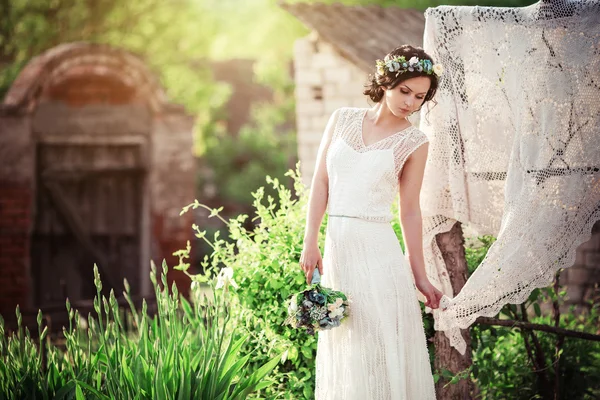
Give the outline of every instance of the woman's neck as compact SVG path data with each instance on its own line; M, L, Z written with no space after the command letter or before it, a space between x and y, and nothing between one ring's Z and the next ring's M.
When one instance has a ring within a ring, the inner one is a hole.
M408 122L406 118L400 118L394 115L389 109L385 103L385 99L375 104L370 110L367 114L367 116L371 121L372 124L380 128L392 128L405 126L407 122Z

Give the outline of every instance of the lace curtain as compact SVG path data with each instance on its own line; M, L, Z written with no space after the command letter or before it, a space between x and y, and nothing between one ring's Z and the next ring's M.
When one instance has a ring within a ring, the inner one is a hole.
M443 6L426 10L424 49L445 66L445 73L436 98L439 103L428 111L426 106L420 115L420 128L430 138L430 152L422 189L424 244L427 272L431 280L445 295L441 304L447 311L433 310L436 330L445 331L453 347L464 355L466 345L458 328L468 328L478 316L495 316L506 303L523 303L534 289L550 285L557 270L574 264L576 247L590 238L592 225L600 218L600 2L585 0L581 1L543 2L521 8L469 7ZM491 234L497 237L487 256L455 297L445 265L434 235L449 230L457 220L466 223L480 234Z

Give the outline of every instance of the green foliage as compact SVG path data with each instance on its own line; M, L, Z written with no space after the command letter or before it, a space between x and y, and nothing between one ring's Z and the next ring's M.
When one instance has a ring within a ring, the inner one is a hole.
M506 399L533 399L540 398L541 389L537 380L532 363L528 356L523 335L520 329L477 325L471 329L473 341L473 356L472 377L481 390L481 398ZM573 400L582 399L600 399L600 381L592 377L600 377L600 343L576 338L566 338L560 351L558 379L561 390L557 398ZM559 326L563 328L597 334L600 306L594 305L589 314L576 314L572 311L561 316ZM554 368L553 361L556 351L556 335L537 331L537 335L549 370L541 372L548 376L549 382L554 383ZM532 318L531 322L554 326L552 315L542 315Z
M136 310L130 298L128 284L124 294L131 308L131 313L122 313L112 290L108 299L101 295L102 284L97 269L94 270L97 295L94 300L94 308L98 316L97 320L90 315L87 322L90 327L81 326L79 312L70 308L68 300L69 328L64 330L66 348L64 352L51 344L47 337L47 330L42 328L42 314L38 314L39 342L35 342L21 325L21 316L17 307L18 334L5 337L4 324L0 323L0 399L54 398L59 399L206 399L243 399L270 384L264 378L280 362L281 354L275 355L263 363L250 362L250 354L240 356L240 351L249 337L232 329L227 292L213 291L212 300L201 293L197 284L193 286L191 303L180 297L174 284L169 295L166 276L167 267L163 264L161 289L154 264L151 277L156 293L158 315L152 319L147 313L147 304L144 299L141 313Z
M223 131L215 131L207 133L203 141L207 147L202 160L212 172L211 177L199 176L198 183L200 189L211 182L217 189L217 196L221 201L248 204L252 203L252 192L263 184L265 175L269 173L275 179L284 179L290 160L296 157L296 146L295 135L281 128L284 123L293 117L293 105L292 96L280 104L270 105L266 104L254 108L252 121L241 129L237 137ZM275 190L267 188L266 195L275 195Z
M476 238L476 242L469 246L465 246L465 256L467 263L467 267L469 277L481 263L487 254L488 251L492 244L495 242L496 238L490 235L484 235Z
M276 368L275 384L264 390L265 398L311 399L314 391L314 361L316 349L316 338L305 333L282 325L287 315L286 301L289 295L305 288L306 283L299 265L299 258L302 251L307 198L297 165L296 171L289 171L284 175L293 178L296 199L292 199L292 192L276 178L267 177L267 181L278 194L277 199L267 194L265 205L265 190L262 186L253 193L257 224L251 232L242 226L248 215L243 214L224 222L227 226L228 240L220 239L218 234L212 241L206 238L205 233L195 226L196 236L207 241L214 248L211 257L206 257L202 265L210 274L222 265L232 268L239 288L234 292L239 306L235 311L244 323L244 333L250 335L250 339L242 348L242 352L253 353L253 362L262 363L283 351L284 355L283 363ZM325 225L321 225L320 246L324 244ZM196 201L185 209L201 207L209 208ZM212 216L218 216L219 210L213 210Z
M138 0L131 2L116 0L78 2L71 0L55 0L50 2L41 0L13 0L0 2L0 55L0 97L5 93L18 73L31 58L50 48L62 43L77 41L86 41L109 44L120 47L140 55L161 80L172 98L186 105L189 110L197 110L207 105L214 90L207 68L192 62L207 57L212 38L216 34L218 27L211 18L210 10L201 3L193 0Z

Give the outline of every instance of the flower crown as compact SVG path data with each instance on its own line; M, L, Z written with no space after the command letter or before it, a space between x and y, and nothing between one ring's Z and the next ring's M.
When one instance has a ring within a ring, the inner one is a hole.
M429 75L434 74L438 77L442 75L444 70L442 64L433 64L429 59L419 59L418 57L414 56L407 61L404 56L396 56L392 58L387 54L383 61L381 59L376 60L377 72L380 75L385 75L386 70L392 73L395 72L396 77L400 74L408 71L411 72L415 71L420 72L424 72Z

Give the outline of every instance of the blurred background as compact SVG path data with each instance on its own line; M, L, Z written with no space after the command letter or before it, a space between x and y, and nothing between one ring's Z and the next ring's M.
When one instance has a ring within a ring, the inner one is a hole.
M368 106L362 87L376 59L401 43L422 44L425 8L443 4L493 6L528 6L534 1L469 0L433 1L379 1L305 2L265 0L5 0L0 2L0 211L0 312L12 313L17 303L32 309L64 309L64 299L88 301L93 297L92 268L95 261L115 292L121 293L123 277L127 279L135 296L150 295L149 262L177 264L173 253L191 239L193 251L192 270L199 272L198 260L212 251L203 240L195 240L190 225L196 223L212 235L224 227L202 207L180 217L180 208L196 200L213 207L223 207L223 217L253 213L253 191L264 185L266 174L293 185L283 174L301 161L302 182L309 184L322 131L331 112L341 106ZM179 271L169 271L169 279L185 293L190 280ZM276 191L267 185L265 197ZM248 229L253 223L251 217L244 222Z
M309 186L322 133L330 114L341 106L369 107L362 90L375 61L400 44L422 45L425 8L443 5L518 7L534 4L532 0L362 1L177 0L0 0L0 314L9 332L21 317L35 336L37 311L41 309L54 341L62 345L61 328L78 319L78 326L88 327L85 316L94 314L94 264L98 265L104 297L112 290L123 307L126 278L136 308L147 297L150 315L157 312L157 298L169 296L154 291L150 263L169 265L166 293L175 285L190 299L190 277L174 267L181 262L176 252L191 243L189 274L202 273L208 264L233 267L240 290L234 293L231 308L240 319L233 329L249 336L239 356L249 356L254 369L282 355L272 379L277 383L262 398L313 398L315 338L280 326L286 311L283 299L305 285L297 264L302 243L307 195L298 186ZM560 286L534 291L525 306L506 305L501 313L515 321L543 324L548 332L536 335L525 329L475 324L471 330L474 361L467 371L444 369L453 362L449 346L429 351L438 388L449 382L476 383L483 398L560 398L538 395L551 391L568 393L568 399L598 399L598 283L600 279L600 221L593 227L591 239L579 246L574 266L560 272ZM205 319L179 320L181 310L172 310L172 320L186 340L128 342L134 352L145 346L169 354L187 355L204 342L200 335L186 333L189 326L199 329ZM471 274L483 259L495 238L472 236L465 225L466 245L456 240ZM12 371L28 363L36 377L41 363L22 347L23 331L12 343L17 356ZM554 336L558 328L586 332L593 342L570 338L563 347L564 329ZM435 333L431 316L423 315L431 350ZM144 383L157 384L155 364L150 364ZM125 369L120 355L111 361L116 375ZM65 299L82 314L68 318ZM402 245L399 220L392 223ZM228 225L211 211L228 220L247 215ZM4 339L4 324L0 320L0 350ZM21 386L20 374L10 372L16 385ZM137 376L128 389L138 394ZM196 200L206 206L182 209ZM104 337L104 332L91 325L95 337ZM235 246L222 245L237 234ZM179 378L163 381L175 385ZM67 370L64 376L80 376Z

